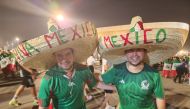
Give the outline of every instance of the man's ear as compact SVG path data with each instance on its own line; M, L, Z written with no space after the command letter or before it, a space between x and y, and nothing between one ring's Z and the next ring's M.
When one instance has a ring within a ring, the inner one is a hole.
M148 64L150 63L150 61L146 50L144 57L144 62Z

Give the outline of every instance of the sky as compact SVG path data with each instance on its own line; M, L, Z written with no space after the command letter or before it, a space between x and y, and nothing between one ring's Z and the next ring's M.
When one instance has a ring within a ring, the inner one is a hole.
M181 22L190 23L190 0L1 0L0 3L0 47L7 46L14 42L13 47L16 45L15 38L18 37L20 38L20 41L31 39L38 36L48 33L47 22L49 17L51 13L51 10L54 5L50 4L54 1L58 4L54 6L59 7L62 11L66 17L69 22L76 23L88 20L92 21L97 27L120 25L130 24L131 18L134 16L140 16L143 18L143 22ZM190 49L190 40L189 37L186 43L184 49Z

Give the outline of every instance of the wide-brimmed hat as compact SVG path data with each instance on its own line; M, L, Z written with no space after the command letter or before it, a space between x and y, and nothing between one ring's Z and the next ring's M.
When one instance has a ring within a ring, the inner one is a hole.
M99 46L98 50L102 57L110 61L114 64L120 63L127 60L124 57L124 51L129 49L138 48L143 48L147 50L148 51L147 56L148 54L146 61L150 64L154 64L162 61L176 54L183 46L187 38L189 30L189 25L185 23L177 22L163 22L147 23L143 23L141 17L137 16L132 19L131 25L125 25L106 27L99 28L97 29L99 38Z
M95 26L90 22L83 22L85 23L75 25L71 27L63 29L57 30L55 29L56 27L49 31L52 32L32 39L24 42L18 45L15 49L11 50L16 56L17 60L25 66L33 68L37 68L46 69L56 64L56 61L54 56L53 55L54 52L61 50L65 48L71 48L74 50L76 62L80 63L81 62L88 58L94 51L97 46L98 42L97 38L97 32ZM50 28L50 26L47 27Z

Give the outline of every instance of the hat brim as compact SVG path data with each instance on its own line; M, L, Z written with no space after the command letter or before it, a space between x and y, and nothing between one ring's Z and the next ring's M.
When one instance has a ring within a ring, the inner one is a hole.
M16 48L11 51L16 54L17 58L18 61L28 67L42 69L47 69L56 64L56 61L54 56L53 55L54 52L61 50L65 48L72 48L74 51L75 58L75 62L80 63L86 59L91 55L92 55L97 46L98 43L96 30L93 24L89 22L86 22L86 23L73 26L73 27L68 28L59 30L55 32L40 36L28 41L21 44Z
M99 39L99 52L102 56L104 58L110 61L114 64L117 64L127 60L124 57L124 51L129 49L138 48L142 48L147 49L147 53L146 62L150 64L154 64L162 61L176 54L183 46L187 38L189 29L189 25L184 23L170 22L164 22L160 23L154 23L144 24L145 27L149 28L150 31L146 33L146 42L148 42L149 43L145 43L144 39L144 31L146 31L146 29L138 32L138 45L137 42L135 32L131 33L129 33L129 25L123 26L110 27L106 28L107 27L101 28L98 29ZM159 39L157 39L158 32L160 29L164 29L166 38L162 41L158 43L155 42ZM120 39L116 36L124 35L129 34L129 38L128 39L132 44L127 43L129 44L124 45L124 41L123 43L120 37ZM105 39L106 36L106 41Z

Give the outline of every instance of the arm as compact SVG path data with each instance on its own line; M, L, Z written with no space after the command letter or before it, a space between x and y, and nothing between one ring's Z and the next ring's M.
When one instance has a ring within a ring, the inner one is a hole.
M33 71L32 69L25 67L19 63L18 62L18 66L19 66L21 70L25 70L26 71L31 75L33 80L35 80L37 75L37 71Z
M154 77L156 77L155 82L155 86L154 93L156 97L156 101L157 109L165 109L166 107L165 101L164 92L162 81L161 77L159 73L156 73L158 74Z
M112 90L116 91L116 90L115 86L111 85L107 85L102 82L98 82L96 86L97 88L105 90Z
M39 106L39 109L48 109L48 107L43 107Z
M20 68L25 70L31 74L32 76L34 74L31 69L30 69L26 67L25 67L19 63L18 64Z
M102 75L96 75L97 80L99 81L96 86L97 88L105 90L111 90L116 91L116 90L115 86L111 85L106 85L103 81L102 83L103 80L101 76Z
M165 109L166 105L165 103L165 99L162 99L156 98L156 101L157 109Z
M40 108L38 109L48 109L48 107L50 103L51 95L51 91L53 93L50 89L51 85L50 87L51 76L49 76L45 74L41 81L38 94L38 98L39 106Z
M114 83L114 78L113 78L115 74L115 72L112 68L109 72L111 73L107 73L102 76L103 75L97 74L93 75L91 74L89 75L87 80L90 79L92 79L90 80L92 84L93 83L92 81L93 79L94 81L96 77L96 82L97 81L95 85L93 86L96 86L98 88L108 90L116 90L116 88L114 86L110 85L105 85L108 84ZM87 84L89 84L88 81Z

